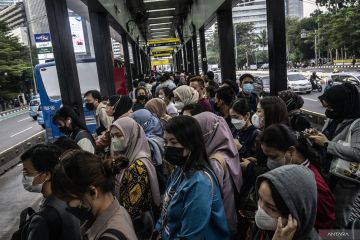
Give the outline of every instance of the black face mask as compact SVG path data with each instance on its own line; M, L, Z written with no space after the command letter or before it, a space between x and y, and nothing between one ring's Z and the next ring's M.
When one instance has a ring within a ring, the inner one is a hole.
M95 108L94 103L86 103L85 105L86 107L89 111L93 111Z
M78 207L67 207L66 210L67 211L73 215L77 218L82 222L89 220L92 220L94 217L90 208Z
M139 95L138 97L137 95L137 100L140 101L147 101L147 96L145 95Z
M326 116L331 119L338 120L342 120L343 117L341 113L331 110L326 110L325 113Z
M63 127L59 127L60 132L66 135L70 135L72 131L70 131L72 130L65 126L61 126Z
M166 161L167 161L171 164L177 166L183 166L185 163L188 157L187 156L183 156L184 148L173 147L167 146L169 147L165 147L165 151L164 156Z

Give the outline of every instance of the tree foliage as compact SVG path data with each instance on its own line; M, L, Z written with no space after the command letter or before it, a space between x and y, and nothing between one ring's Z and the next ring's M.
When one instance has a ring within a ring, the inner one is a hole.
M355 4L349 7L344 7L334 12L321 13L320 11L313 13L309 18L305 18L301 20L288 18L286 22L286 28L287 46L290 60L295 61L301 61L315 58L315 35L317 39L317 46L318 54L323 57L326 56L332 57L333 53L336 49L340 50L341 49L347 52L347 56L353 55L360 56L360 5ZM302 31L306 32L306 38L301 38Z
M0 22L0 85L2 90L20 90L20 86L24 84L25 80L31 78L31 68L30 64L29 51L27 47L23 46L19 43L18 39L10 34L10 30L4 22Z
M360 0L316 0L316 4L321 5L319 6L324 6L331 12L335 12L339 10L347 7L357 5L355 4L360 4Z

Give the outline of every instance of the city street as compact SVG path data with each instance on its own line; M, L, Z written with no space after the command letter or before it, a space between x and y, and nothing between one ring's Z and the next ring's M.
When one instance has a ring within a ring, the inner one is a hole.
M303 109L318 113L324 114L325 113L325 109L321 104L320 100L318 98L322 93L317 92L313 92L309 94L300 94L300 95L304 100L304 104Z
M39 132L43 130L41 126L34 120L29 116L28 111L21 114L10 118L4 119L0 119L0 152L1 152L32 136Z

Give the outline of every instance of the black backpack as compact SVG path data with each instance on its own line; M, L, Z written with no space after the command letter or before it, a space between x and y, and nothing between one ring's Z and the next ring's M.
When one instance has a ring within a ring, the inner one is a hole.
M27 208L22 211L20 215L20 221L19 228L12 236L11 240L23 240L27 239L27 234L28 228L33 217L37 215L38 215L44 218L48 224L49 228L49 234L48 239L55 240L61 240L62 238L62 223L61 218L58 212L54 207L50 206L46 206L46 207L38 212L36 212L30 207Z

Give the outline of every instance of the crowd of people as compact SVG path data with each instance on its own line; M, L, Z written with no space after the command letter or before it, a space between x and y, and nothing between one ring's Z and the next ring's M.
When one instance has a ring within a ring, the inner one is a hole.
M14 233L13 239L103 239L242 239L305 240L320 239L320 230L345 229L355 226L350 221L354 203L360 192L360 180L333 171L339 162L352 163L360 160L360 100L359 93L355 86L347 83L330 87L319 99L325 108L326 122L322 131L313 128L308 118L301 110L304 102L301 96L289 90L279 92L277 96L258 97L253 91L254 76L247 74L241 75L238 86L235 80L214 81L214 74L209 72L202 76L189 76L184 73L164 73L146 77L143 81L134 81L134 90L125 96L116 95L104 98L95 89L84 94L86 108L94 112L97 126L96 133L90 133L71 106L64 106L54 115L53 120L63 135L53 143L36 145L22 155L24 188L31 192L41 193L44 198L39 211L24 210L19 230Z

